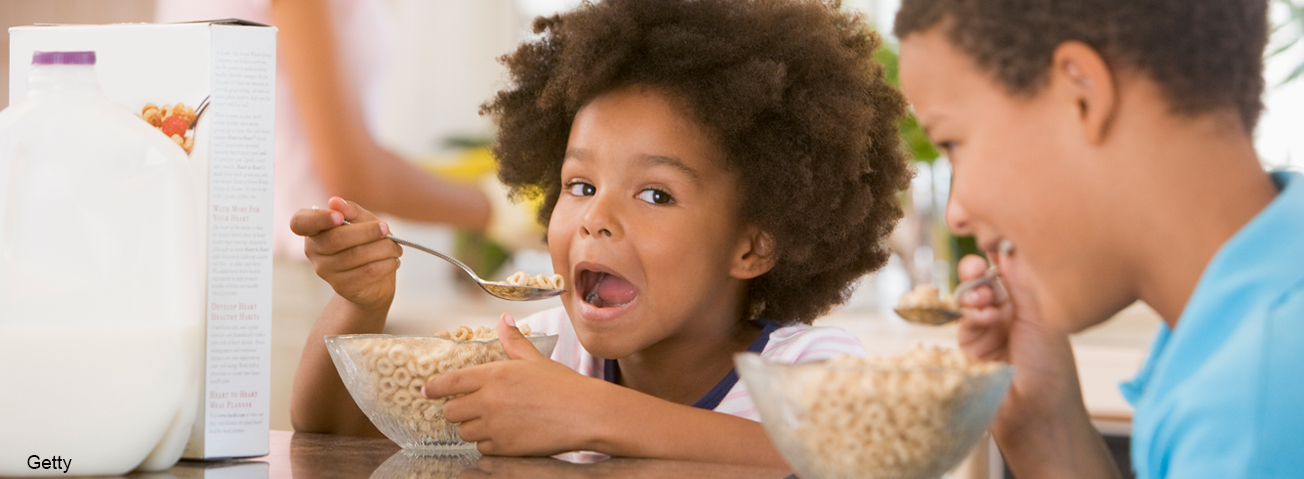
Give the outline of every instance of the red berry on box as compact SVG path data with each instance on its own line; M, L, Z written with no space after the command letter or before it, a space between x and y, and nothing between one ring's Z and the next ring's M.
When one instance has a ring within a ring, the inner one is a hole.
M184 118L173 115L163 119L161 126L161 129L164 134L170 137L174 135L179 135L184 136L186 131L189 127L189 123Z

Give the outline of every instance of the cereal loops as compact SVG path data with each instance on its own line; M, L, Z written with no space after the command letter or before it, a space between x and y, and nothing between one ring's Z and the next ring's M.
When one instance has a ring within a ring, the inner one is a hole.
M562 276L558 274L554 274L550 276L545 276L541 274L532 277L524 272L518 272L505 279L503 283L516 286L526 286L547 289L564 289L564 280Z
M948 448L951 440L948 420L961 409L972 377L994 373L999 366L995 363L973 360L960 351L920 345L897 357L863 359L848 357L835 358L803 372L801 378L802 387L796 398L800 408L807 413L798 417L797 435L807 451L813 455L810 464L836 476L835 471L874 471L874 477L912 477L928 467L937 455ZM867 365L875 368L840 367L840 365Z
M427 338L383 337L356 338L346 343L365 370L359 375L363 394L354 397L361 402L370 402L374 407L362 405L373 421L383 421L399 425L418 434L424 444L453 446L464 443L456 435L456 424L447 422L442 415L442 408L448 398L427 399L422 396L422 389L426 383L447 372L475 365L508 359L500 343L487 341L497 339L496 330L486 327L471 328L462 326L452 332L440 331L435 336L456 341L432 340ZM520 331L527 336L540 336L522 324Z

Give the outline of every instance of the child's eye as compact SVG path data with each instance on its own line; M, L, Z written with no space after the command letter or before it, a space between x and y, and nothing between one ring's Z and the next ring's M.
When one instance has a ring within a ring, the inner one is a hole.
M943 151L946 155L950 156L951 155L956 144L954 141L940 141L936 143L936 144L939 149Z
M647 188L649 189L642 190L636 197L650 203L657 204L669 204L673 202L673 199L669 193L655 188Z
M596 188L590 184L578 181L574 181L567 185L568 193L574 196L591 196L596 194Z

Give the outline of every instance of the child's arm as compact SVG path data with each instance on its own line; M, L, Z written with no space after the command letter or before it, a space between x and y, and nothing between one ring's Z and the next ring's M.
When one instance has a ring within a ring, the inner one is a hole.
M291 404L291 420L296 431L355 435L382 436L354 402L342 382L325 346L323 336L333 334L377 333L382 331L388 310L394 296L395 274L402 251L398 245L386 239L388 226L355 204L333 197L325 210L299 210L290 221L293 232L305 237L305 251L317 273L337 292L312 328L295 375ZM354 224L343 225L344 219Z
M775 448L759 422L727 414L674 403L626 388L606 384L608 391L599 398L605 405L591 411L606 413L602 416L592 419L597 426L592 441L592 450L615 456L649 457L693 461L713 462L782 468L790 467Z
M547 455L576 450L589 450L612 455L730 463L789 468L770 441L760 423L730 415L677 404L578 373L540 354L514 327L505 313L497 326L506 352L514 360L497 362L448 373L426 384L423 392L427 398L466 394L445 404L444 415L451 422L460 422L458 433L466 441L477 441L480 452L495 455Z

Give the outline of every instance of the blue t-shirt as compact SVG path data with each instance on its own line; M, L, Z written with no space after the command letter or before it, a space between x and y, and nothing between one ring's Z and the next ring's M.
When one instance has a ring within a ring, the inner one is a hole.
M1269 478L1304 477L1304 175L1279 172L1272 175L1280 191L1276 199L1222 246L1206 267L1174 330L1162 325L1144 366L1134 380L1121 386L1122 392L1135 408L1131 451L1138 478Z

